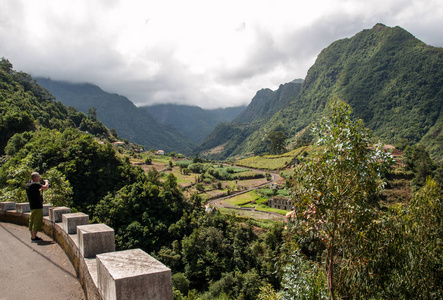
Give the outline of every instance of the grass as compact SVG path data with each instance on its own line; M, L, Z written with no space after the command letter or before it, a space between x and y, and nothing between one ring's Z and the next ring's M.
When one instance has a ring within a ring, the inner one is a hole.
M232 205L241 206L251 202L256 201L260 199L260 196L255 192L257 191L253 191L233 197L226 200L226 202L232 204Z
M266 201L269 199L264 198L259 194L255 191L252 191L247 193L236 196L225 200L227 203L241 207L255 207L257 211L258 210L262 211L278 213L284 215L289 211L279 209L271 208L266 205Z
M176 175L178 185L181 186L186 186L190 185L190 184L195 182L195 176L193 176L193 174L188 175L184 175L179 172L175 172L175 169L173 173L175 177Z
M283 157L258 156L249 158L237 161L236 164L241 166L260 169L272 170L276 170L285 168L292 160L292 158L290 157Z
M265 188L261 188L263 189L258 189L258 193L262 195L263 196L269 197L273 197L274 195L274 191L273 189ZM279 189L278 188L276 196L280 196L285 197L290 196L290 192L289 190Z
M268 212L272 212L277 213L283 215L287 215L285 214L289 211L273 208L271 208L263 204L262 204L255 206L256 210L264 211ZM245 207L247 207L246 205Z
M274 225L276 223L280 223L283 221L281 220L276 220L271 218L269 219L265 219L255 218L250 216L251 212L250 211L234 210L226 208L216 208L218 209L220 213L224 214L229 215L234 218L238 221L241 221L248 222L253 226L259 227L263 229L271 229Z
M225 166L224 168L217 167L220 169L224 169L228 170L228 169L232 171L233 174L238 173L240 173L249 171L248 169L236 167L232 166L228 167Z
M172 159L168 158L170 157L164 156L156 155L158 156L153 156L152 159L153 164L154 162L156 163L168 165L170 160Z
M253 168L269 170L277 170L282 169L288 166L292 161L292 160L300 155L305 151L311 151L311 148L304 146L283 154L281 155L269 155L257 156L244 159L237 161L236 165Z

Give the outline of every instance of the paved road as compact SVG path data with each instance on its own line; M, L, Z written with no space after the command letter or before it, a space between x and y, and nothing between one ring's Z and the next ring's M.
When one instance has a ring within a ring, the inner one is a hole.
M271 212L267 212L256 210L253 211L247 210L239 210L239 207L228 203L224 200L249 192L270 184L270 182L265 183L261 184L250 189L239 192L229 195L214 199L209 201L210 206L219 207L236 210L238 212L243 211L243 214L249 215L254 218L261 219L274 219L285 220L285 216L277 213ZM273 182L277 181L281 177L275 173L271 173ZM265 173L265 171L250 168L242 167L251 170Z
M26 227L8 223L0 222L0 300L20 300L35 299L56 300L65 299L72 300L76 299L85 300L84 293L77 278L73 267L65 253L57 243L43 233L38 234L44 241L37 243L31 243L29 230Z

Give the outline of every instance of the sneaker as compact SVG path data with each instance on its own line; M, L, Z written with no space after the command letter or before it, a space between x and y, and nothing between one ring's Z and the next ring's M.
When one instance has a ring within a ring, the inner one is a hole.
M34 239L31 238L31 242L35 243L36 242L42 241L43 240L39 237L37 237Z

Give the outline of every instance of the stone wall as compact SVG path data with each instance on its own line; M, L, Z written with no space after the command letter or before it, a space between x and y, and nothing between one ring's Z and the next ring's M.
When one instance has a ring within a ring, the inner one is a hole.
M294 207L294 202L293 200L289 200L285 198L279 197L274 197L276 198L272 198L267 201L267 205L272 208L275 208L285 210L292 210L293 205Z
M114 230L104 224L89 224L89 217L81 213L71 214L70 209L65 207L55 208L46 206L44 212L43 229L45 233L56 241L66 253L74 267L87 299L107 300L112 299L173 299L171 270L140 249L121 251L115 251ZM30 215L21 204L18 212L15 202L0 202L0 221L28 226Z

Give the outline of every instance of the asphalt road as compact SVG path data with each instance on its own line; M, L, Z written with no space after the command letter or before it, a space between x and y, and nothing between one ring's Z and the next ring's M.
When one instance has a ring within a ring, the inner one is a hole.
M45 300L76 299L84 300L85 296L72 265L65 253L58 244L41 232L38 235L44 240L38 243L31 243L29 230L26 227L8 223L0 222L0 300L45 299Z
M226 196L210 200L209 203L212 206L221 208L220 207L234 210L234 209L238 212L242 211L242 214L247 215L253 218L260 219L272 219L285 220L285 216L277 213L260 211L240 210L234 205L228 203L224 201L224 200L255 190L259 188L270 184L270 182L266 182L266 183L256 186L250 189L239 192ZM273 182L277 181L281 177L275 173L271 173ZM264 173L266 173L263 171L250 168L242 167L251 170Z

